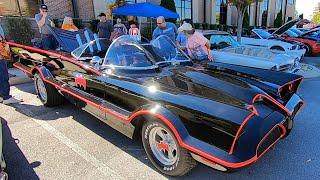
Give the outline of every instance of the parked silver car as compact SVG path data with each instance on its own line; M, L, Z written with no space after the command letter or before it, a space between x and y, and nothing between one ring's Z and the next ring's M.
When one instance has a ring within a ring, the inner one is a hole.
M284 52L257 47L242 45L237 42L229 33L220 31L206 31L208 32L203 32L204 36L210 40L213 56L216 62L226 63L231 64L237 65L271 70L277 71L292 72L290 73L296 72L299 68L299 63L300 57L296 55L289 55Z

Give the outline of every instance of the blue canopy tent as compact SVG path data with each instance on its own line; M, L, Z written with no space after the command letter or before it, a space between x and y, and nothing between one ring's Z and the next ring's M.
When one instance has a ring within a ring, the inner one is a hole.
M167 9L161 6L152 4L150 3L137 3L133 4L130 4L113 10L112 13L112 14L116 15L133 16L147 17L154 18L159 17L157 16L162 16L166 18L179 18L179 16L178 14Z

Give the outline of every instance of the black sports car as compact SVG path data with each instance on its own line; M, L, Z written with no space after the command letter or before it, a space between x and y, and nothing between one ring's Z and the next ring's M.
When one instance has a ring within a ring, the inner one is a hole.
M223 171L235 170L249 165L255 162L271 147L279 140L287 136L293 127L293 119L304 103L296 92L303 78L297 75L218 63L203 65L195 64L166 37L162 36L148 43L138 43L129 36L121 36L110 45L106 40L96 39L77 48L70 54L53 51L49 51L9 42L13 51L19 59L15 66L33 77L37 94L45 106L55 106L61 104L64 98L83 109L130 138L140 134L147 155L157 169L163 173L172 176L182 176L195 166L197 161L216 169Z

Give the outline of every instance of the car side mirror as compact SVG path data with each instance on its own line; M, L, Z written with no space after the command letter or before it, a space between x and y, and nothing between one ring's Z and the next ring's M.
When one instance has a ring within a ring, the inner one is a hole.
M99 64L101 65L102 64L102 60L104 60L98 56L93 56L90 62L90 63L94 65Z

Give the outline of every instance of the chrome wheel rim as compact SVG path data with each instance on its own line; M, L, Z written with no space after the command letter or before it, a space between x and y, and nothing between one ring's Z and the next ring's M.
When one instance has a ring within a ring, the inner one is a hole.
M163 165L170 166L176 163L176 162L178 158L178 151L176 142L173 137L168 131L161 127L155 127L150 130L149 137L149 143L152 151L157 160L163 164Z
M36 85L38 93L38 94L42 100L46 101L47 99L47 93L44 82L42 80L40 77L37 77L36 80Z

